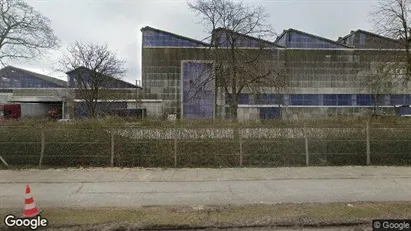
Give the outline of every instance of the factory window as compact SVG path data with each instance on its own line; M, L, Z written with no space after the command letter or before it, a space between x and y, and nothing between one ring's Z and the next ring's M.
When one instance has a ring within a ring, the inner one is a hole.
M146 46L152 47L161 46L184 46L188 47L188 46L192 47L203 46L202 44L186 39L181 38L177 36L166 33L157 32L153 31L145 31L143 35L143 45Z
M324 105L329 106L336 106L338 105L337 100L337 95L335 94L328 94L323 96L324 101Z
M405 104L405 99L404 95L391 95L390 98L390 104L393 105L401 105Z
M352 105L352 102L351 95L347 94L341 94L336 98L338 98L338 102L337 102L339 106L345 106Z
M407 95L400 94L396 95L390 95L390 104L393 105L410 105L411 103L411 95Z
M291 101L291 105L319 105L319 95L313 94L296 94L290 96Z
M255 104L278 104L282 102L282 96L277 94L256 94L255 99Z
M405 99L404 96L405 95L391 95L390 98L390 104L393 105L400 105L404 104L405 101L403 100Z
M241 104L247 104L251 103L249 101L249 95L247 94L239 94L238 99L238 103Z
M357 105L364 106L374 105L373 104L372 95L358 94L357 97Z
M250 99L249 94L240 93L238 96L238 104L250 104ZM231 94L227 94L226 98L226 102L227 104L231 104L233 95L230 93Z
M405 104L407 105L411 105L411 95L405 95Z
M292 42L290 38L290 47L309 48L336 48L341 47L341 45L326 41L315 37L302 34L295 34L293 40L292 38Z

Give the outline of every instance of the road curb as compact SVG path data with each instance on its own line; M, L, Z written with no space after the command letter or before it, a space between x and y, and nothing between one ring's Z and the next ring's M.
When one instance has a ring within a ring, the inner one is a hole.
M229 178L223 179L212 179L190 180L157 180L158 179L152 180L125 180L121 179L113 180L82 180L78 181L74 179L62 180L28 180L6 181L0 181L0 184L17 184L36 183L47 184L70 183L117 183L120 181L125 183L130 182L152 183L177 182L201 182L224 181L271 181L276 180L280 181L291 180L347 180L370 179L404 179L411 178L411 176L391 176L387 177L367 176L362 177L311 177L299 178L245 178L227 179Z

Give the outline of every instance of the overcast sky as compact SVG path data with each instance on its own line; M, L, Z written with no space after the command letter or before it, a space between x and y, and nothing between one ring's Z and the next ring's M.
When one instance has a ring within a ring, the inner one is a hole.
M60 52L64 50L66 45L78 40L88 42L107 44L111 51L117 52L118 56L127 60L126 67L129 70L124 80L132 83L141 78L141 34L140 29L145 26L149 26L201 40L207 36L195 15L188 9L186 0L27 0L28 3L52 21L52 27L62 43L61 51L54 51L46 57L29 62L14 62L8 64L60 78L66 80L64 74L53 71L57 68L56 63L60 56ZM284 29L293 28L334 40L347 34L352 30L360 29L372 31L369 14L378 0L246 0L245 3L252 5L262 5L271 16L268 21L279 35Z

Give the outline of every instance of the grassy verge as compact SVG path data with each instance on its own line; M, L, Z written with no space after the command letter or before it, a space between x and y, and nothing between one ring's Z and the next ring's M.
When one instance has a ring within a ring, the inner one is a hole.
M191 207L159 206L136 208L130 209L108 208L84 209L62 208L47 208L42 215L50 221L50 228L54 229L71 227L72 229L105 230L146 229L166 229L201 228L210 227L214 228L235 227L310 227L363 225L370 225L373 218L406 218L411 216L411 202L383 202L379 203L361 202L348 205L344 203L318 204L293 204L226 206L195 206ZM19 210L10 210L0 209L1 218L12 212L20 214Z

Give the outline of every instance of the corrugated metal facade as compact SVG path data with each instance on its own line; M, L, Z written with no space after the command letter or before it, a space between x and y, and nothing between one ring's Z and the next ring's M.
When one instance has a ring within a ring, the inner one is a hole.
M291 29L284 32L270 48L262 50L257 48L255 42L241 40L241 52L250 55L261 53L259 60L266 65L277 65L278 69L284 69L287 74L287 88L282 90L274 90L275 86L263 85L259 94L244 91L239 100L240 104L253 106L259 104L272 105L273 108L280 104L283 118L290 118L310 116L326 116L338 114L360 114L370 109L375 102L372 90L364 86L364 75L370 72L376 63L396 61L403 51L396 50L399 46L397 42L368 33L358 31L338 41L334 41L296 30ZM180 113L183 105L184 118L210 118L209 103L211 99L205 95L197 106L188 106L193 97L188 90L189 80L198 78L199 72L194 71L199 64L212 70L215 66L210 63L213 50L200 42L153 28L147 27L143 29L142 70L143 86L146 98L157 98L166 100L165 113ZM408 103L411 95L407 94L407 87L393 87L389 92L378 98L379 106L386 106L381 109L389 113L394 113L393 106L399 103ZM207 95L217 94L212 104L218 103L223 98L223 105L228 99L221 90L213 84ZM273 118L279 114L277 109L259 109L261 118ZM212 108L213 112L222 117L222 113L215 112L216 108ZM183 102L179 102L181 91ZM156 43L155 39L162 39ZM187 39L186 43L181 41ZM396 70L402 73L403 70Z

